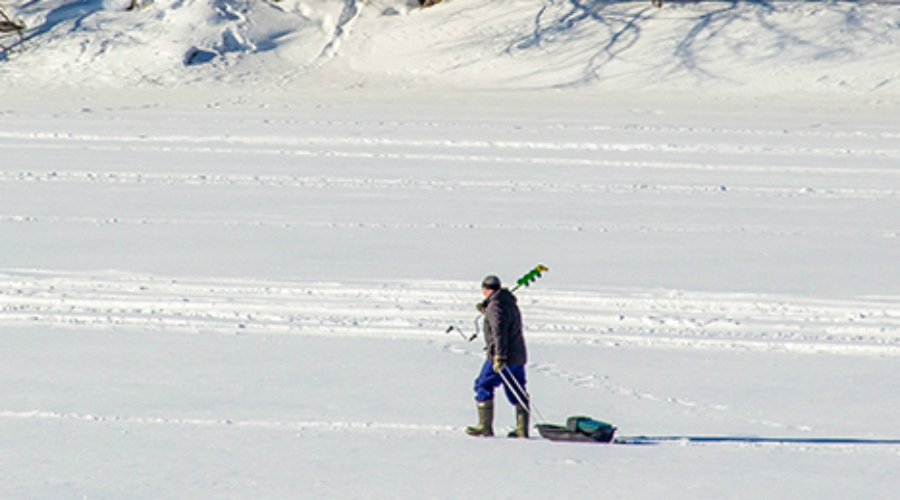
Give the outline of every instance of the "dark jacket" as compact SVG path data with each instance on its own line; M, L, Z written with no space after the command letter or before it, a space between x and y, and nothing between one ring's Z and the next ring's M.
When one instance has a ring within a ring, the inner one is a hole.
M523 333L521 316L516 297L506 289L500 289L489 296L485 301L485 317L484 324L486 347L488 359L493 360L494 356L504 356L509 366L524 365L527 361L527 351Z

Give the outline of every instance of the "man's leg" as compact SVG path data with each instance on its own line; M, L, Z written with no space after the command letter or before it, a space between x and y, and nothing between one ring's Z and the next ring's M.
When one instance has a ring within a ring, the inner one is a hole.
M482 367L482 369L475 381L474 387L479 419L478 425L467 427L466 431L469 435L476 436L493 436L493 427L494 393L496 388L502 381L497 373L493 371L493 365L490 361L486 361Z
M507 398L511 404L515 406L516 410L516 426L515 430L509 433L509 437L529 437L529 427L530 403L528 394L526 388L526 378L524 365L516 365L504 370L504 375L507 382L504 387Z
M505 378L509 383L504 383L504 388L508 401L515 406L523 403L526 407L530 406L526 386L526 377L524 365L508 366L503 374Z
M482 402L494 399L495 389L502 384L502 379L499 374L494 371L492 362L487 359L483 365L481 370L474 383L475 397L476 401Z

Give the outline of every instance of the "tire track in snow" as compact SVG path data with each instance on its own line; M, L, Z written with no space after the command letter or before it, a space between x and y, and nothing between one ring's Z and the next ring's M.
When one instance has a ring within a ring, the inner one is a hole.
M471 330L477 293L468 282L403 281L384 283L309 283L169 277L111 272L97 274L42 271L0 270L0 325L17 326L39 325L79 328L128 329L149 332L169 332L357 337L384 339L447 339L444 332L451 323ZM585 291L531 290L520 299L526 315L529 342L556 344L845 354L852 355L900 355L900 297L863 297L845 300L820 300L807 298L750 294L723 294L662 290L600 290Z

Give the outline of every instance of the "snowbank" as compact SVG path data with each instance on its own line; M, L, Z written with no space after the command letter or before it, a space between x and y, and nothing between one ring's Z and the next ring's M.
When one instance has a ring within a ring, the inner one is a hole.
M450 0L428 9L417 9L413 0L157 0L139 10L127 10L128 0L52 0L37 2L13 1L4 8L28 26L25 45L16 45L11 34L4 41L14 49L3 54L0 75L6 88L182 88L216 81L244 88L293 91L328 88L455 89L578 89L591 92L695 92L703 94L762 95L788 92L869 94L885 97L900 94L900 9L891 4L844 2L672 2L659 9L646 2L531 0Z

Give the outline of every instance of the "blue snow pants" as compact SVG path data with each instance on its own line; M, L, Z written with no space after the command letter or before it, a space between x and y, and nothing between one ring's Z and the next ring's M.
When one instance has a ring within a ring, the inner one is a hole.
M480 374L475 381L474 388L476 393L475 400L479 402L493 400L495 389L503 383L508 401L513 405L519 404L516 394L517 393L522 402L529 406L527 391L524 395L515 385L517 381L522 391L526 391L526 386L525 365L510 366L503 371L503 375L514 387L510 387L504 383L500 374L494 371L493 364L490 360L486 360L482 367Z

